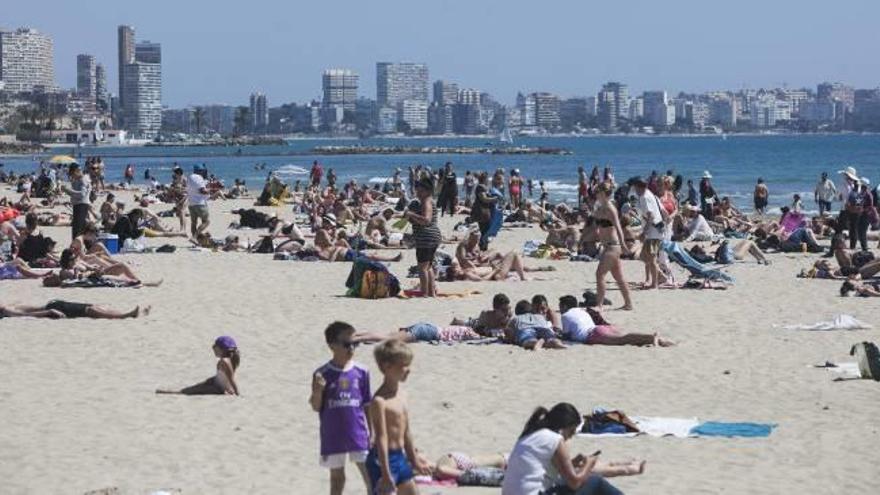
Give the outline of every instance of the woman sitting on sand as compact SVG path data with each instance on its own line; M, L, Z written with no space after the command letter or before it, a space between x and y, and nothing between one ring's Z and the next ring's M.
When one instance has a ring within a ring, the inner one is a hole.
M572 457L566 443L576 435L583 419L578 411L573 405L566 403L559 403L549 410L542 407L537 408L527 422L510 455L501 491L501 495L531 495L567 493L577 495L622 495L621 491L614 487L594 471L598 460L598 450L594 455L586 456L579 454ZM555 485L561 479L565 484ZM638 474L643 471L643 464Z
M0 318L9 317L61 318L121 319L136 318L142 315L147 316L152 308L148 306L143 309L138 306L127 312L115 311L102 306L58 300L53 300L46 304L41 306L13 305L0 305Z
M240 395L239 388L235 379L235 373L240 364L240 354L235 340L230 336L221 336L216 338L212 347L214 354L218 359L215 375L197 384L181 389L157 389L156 394L205 395Z
M132 270L129 266L124 263L114 261L93 263L84 258L93 259L97 259L84 256L77 256L76 252L72 249L66 249L62 251L59 263L60 270L58 275L62 281L72 279L81 278L85 276L95 275L102 276L106 275L124 278L134 282L141 283L140 279Z

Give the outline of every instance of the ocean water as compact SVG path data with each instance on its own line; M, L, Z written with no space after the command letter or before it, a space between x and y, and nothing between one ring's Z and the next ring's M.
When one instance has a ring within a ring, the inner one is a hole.
M291 184L296 180L307 180L312 160L319 160L326 170L332 167L342 182L354 178L360 182L380 183L392 175L394 169L421 163L436 168L448 161L453 162L460 179L466 170L518 169L525 177L535 179L537 197L537 180L544 180L551 197L556 200L577 201L577 167L611 166L619 182L635 175L648 175L653 169L662 174L669 169L697 182L705 170L711 173L716 191L731 198L740 207L751 210L751 194L757 178L762 176L771 191L770 206L776 208L790 203L793 193L800 193L808 210L815 209L812 192L821 172L827 171L839 185L838 170L851 165L876 186L880 179L880 135L738 136L700 137L566 137L517 139L516 145L566 148L572 155L369 155L313 156L308 153L314 146L325 145L490 146L498 143L478 138L455 138L340 140L295 140L284 146L226 147L168 147L56 149L47 154L30 157L0 157L6 169L21 172L36 170L41 159L63 152L84 156L100 154L106 163L108 180L118 182L127 163L135 164L137 182L143 182L143 172L148 169L163 182L168 181L175 162L189 172L194 164L206 164L210 172L229 182L236 178L245 179L252 190L259 190L268 173L274 171ZM254 164L265 164L265 169L257 170Z

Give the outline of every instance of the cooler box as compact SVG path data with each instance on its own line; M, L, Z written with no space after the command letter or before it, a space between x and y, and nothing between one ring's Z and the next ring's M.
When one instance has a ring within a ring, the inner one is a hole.
M98 239L111 254L115 254L119 253L120 248L119 243L119 239L117 235L113 234L102 234L98 236Z

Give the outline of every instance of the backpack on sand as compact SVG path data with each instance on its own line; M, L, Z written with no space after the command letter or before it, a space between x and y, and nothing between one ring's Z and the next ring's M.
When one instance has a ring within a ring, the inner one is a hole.
M880 351L875 343L869 342L862 342L854 345L851 349L850 355L856 356L859 369L862 378L868 378L876 381L880 381Z

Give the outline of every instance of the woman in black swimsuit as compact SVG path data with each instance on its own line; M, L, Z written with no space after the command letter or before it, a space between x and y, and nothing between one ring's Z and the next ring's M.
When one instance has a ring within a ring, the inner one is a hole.
M624 279L620 259L621 255L628 254L628 249L625 244L624 235L617 210L610 200L613 191L609 183L601 183L596 189L596 208L593 215L598 233L599 240L603 247L600 260L596 270L597 290L597 301L604 301L606 288L605 281L605 276L610 271L620 290L625 303L620 309L629 310L633 308L627 283Z

